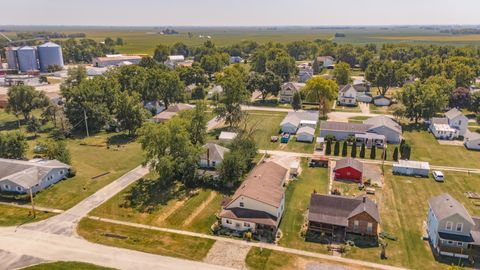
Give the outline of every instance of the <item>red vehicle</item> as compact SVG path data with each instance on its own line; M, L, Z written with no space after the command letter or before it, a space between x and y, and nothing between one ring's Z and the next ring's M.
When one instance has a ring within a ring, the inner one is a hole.
M352 158L348 157L337 161L335 167L334 171L335 175L335 179L343 180L347 180L359 183L362 183L363 169L363 164L360 162Z

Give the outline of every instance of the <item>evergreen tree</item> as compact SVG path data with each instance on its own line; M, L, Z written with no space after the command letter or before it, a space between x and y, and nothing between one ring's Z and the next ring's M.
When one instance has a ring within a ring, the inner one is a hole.
M395 147L393 155L393 159L394 161L398 161L398 151L399 153L398 147Z
M371 149L370 158L371 159L376 159L376 147L374 144Z
M330 155L331 153L331 140L327 140L326 143L326 149L325 151L326 155Z
M361 159L365 158L365 145L363 142L361 146L360 155L359 154L360 158L363 158Z
M356 158L357 152L357 147L356 142L353 142L352 148L351 151L351 156L352 158Z
M408 143L404 143L401 148L400 151L401 159L405 159L406 160L410 159L411 149L410 145Z
M336 141L334 147L334 155L337 156L339 155L340 150L340 146L339 141Z
M348 146L347 141L344 141L342 149L342 156L345 157L347 156L348 150Z
M302 108L302 104L301 95L298 91L294 93L292 103L292 108L296 111Z

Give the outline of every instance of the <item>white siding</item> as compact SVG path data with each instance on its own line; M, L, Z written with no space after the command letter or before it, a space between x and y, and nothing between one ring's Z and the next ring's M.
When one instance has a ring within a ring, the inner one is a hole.
M274 216L278 216L279 212L279 208L276 207L268 204L263 203L253 199L243 196L241 196L234 201L229 204L228 208L232 208L236 207L250 209L254 210L261 211L268 213ZM240 206L241 201L243 203L243 207Z
M253 232L255 231L256 225L255 223L250 222L246 222L239 220L224 218L223 219L222 217L221 222L222 227L228 228L233 230L242 231L246 231L250 230Z

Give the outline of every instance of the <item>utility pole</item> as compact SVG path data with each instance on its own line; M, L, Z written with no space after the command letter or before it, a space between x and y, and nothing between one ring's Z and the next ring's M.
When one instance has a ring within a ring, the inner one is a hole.
M36 218L36 212L34 204L33 194L32 187L30 187L29 192L31 203L32 208L33 218Z
M86 133L88 138L89 136L88 124L87 119L88 119L86 113L85 108L84 111L84 118L86 129Z

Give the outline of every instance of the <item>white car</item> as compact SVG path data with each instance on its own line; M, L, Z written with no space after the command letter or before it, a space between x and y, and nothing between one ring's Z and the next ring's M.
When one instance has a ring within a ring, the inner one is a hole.
M440 171L433 171L432 174L434 178L437 182L443 182L444 180L444 174Z

